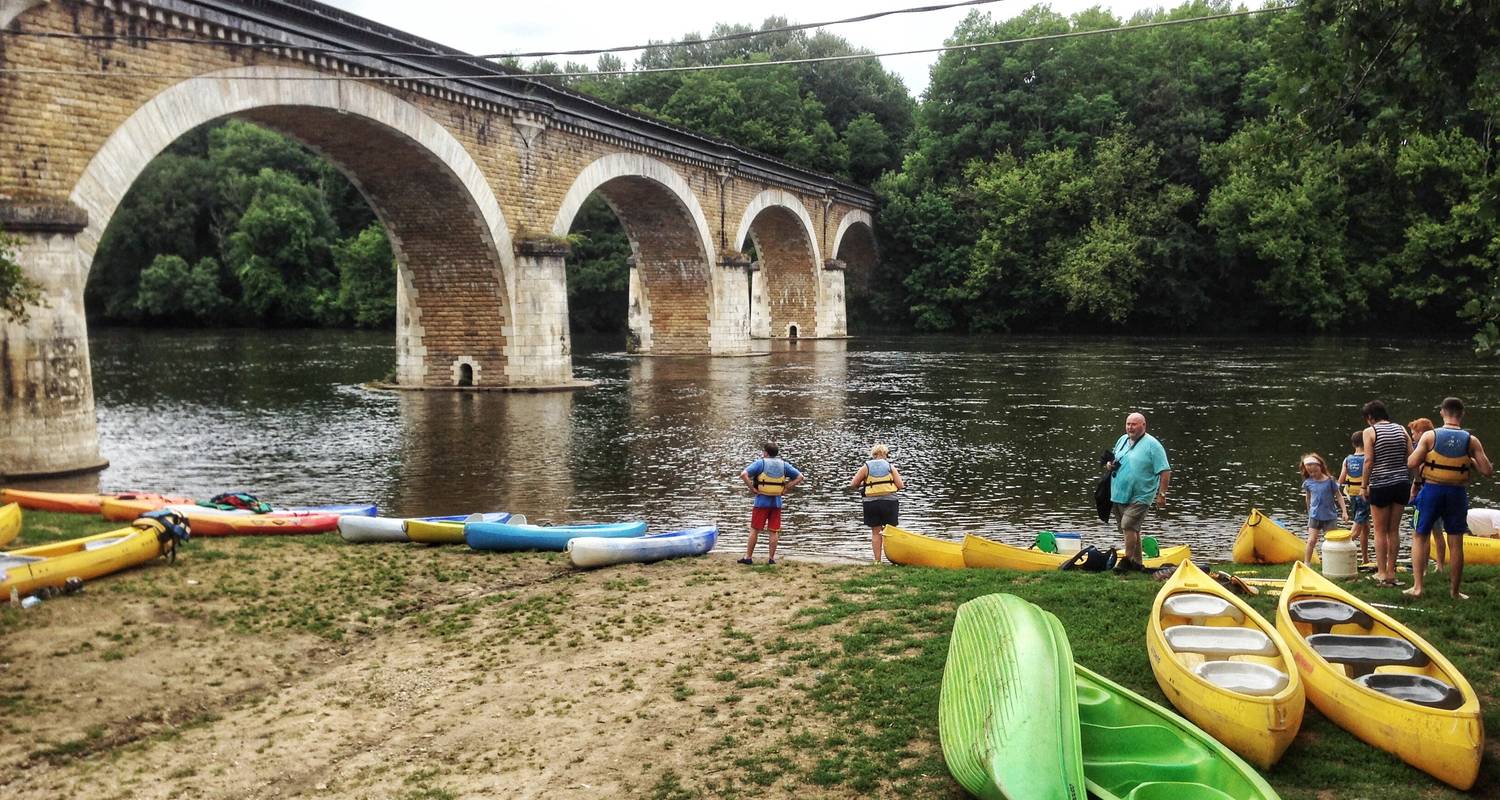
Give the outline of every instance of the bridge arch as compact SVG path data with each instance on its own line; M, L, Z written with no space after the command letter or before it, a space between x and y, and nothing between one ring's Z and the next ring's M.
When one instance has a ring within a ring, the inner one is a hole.
M661 354L708 352L718 354L746 350L749 343L730 326L713 324L723 316L719 307L727 294L720 271L714 268L712 257L716 252L706 215L688 181L666 163L646 155L634 153L613 153L596 159L580 171L563 198L552 225L553 236L566 236L585 200L597 191L617 216L629 239L632 252L629 311L630 347L635 352Z
M371 86L350 82L300 80L319 73L287 67L252 66L226 69L171 86L144 103L110 134L83 171L69 198L88 213L88 225L75 237L86 274L103 233L123 197L148 164L174 141L198 126L227 116L243 117L302 141L339 166L363 194L387 229L398 265L397 382L409 385L453 385L463 360L476 383L509 383L506 336L515 324L515 262L509 228L498 201L479 165L449 131L413 104ZM436 191L412 193L407 183L419 177Z
M742 248L747 238L753 243L758 260L751 279L750 302L751 335L757 338L804 338L824 334L818 321L822 297L821 255L811 216L799 198L793 193L778 189L766 189L753 198L741 216L734 243Z

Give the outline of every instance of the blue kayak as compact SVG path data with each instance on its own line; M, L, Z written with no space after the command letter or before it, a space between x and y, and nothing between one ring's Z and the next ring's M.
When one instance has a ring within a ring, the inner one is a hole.
M589 568L625 563L643 563L681 557L703 555L712 550L716 542L717 526L709 525L700 527L641 537L611 538L590 536L573 538L567 545L570 560L574 567Z
M582 537L626 538L642 536L647 527L645 522L587 524L555 526L542 526L475 521L464 524L464 538L470 547L477 550L498 551L513 551L536 550L563 551L571 539Z

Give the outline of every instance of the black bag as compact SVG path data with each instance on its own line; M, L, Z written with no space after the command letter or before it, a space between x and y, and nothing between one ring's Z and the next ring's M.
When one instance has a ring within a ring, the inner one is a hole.
M1118 556L1113 548L1104 552L1089 544L1058 567L1059 571L1070 571L1076 569L1087 572L1102 572L1110 570L1115 566Z
M1095 494L1096 511L1101 522L1108 522L1112 511L1111 484L1114 470L1106 470L1096 485ZM1113 452L1107 450L1100 456L1100 464L1108 465L1113 459Z

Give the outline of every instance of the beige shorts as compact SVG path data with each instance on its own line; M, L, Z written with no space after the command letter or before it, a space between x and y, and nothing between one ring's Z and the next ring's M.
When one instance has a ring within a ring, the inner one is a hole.
M1142 503L1132 503L1128 504L1114 503L1112 507L1113 513L1117 520L1117 529L1123 533L1127 531L1140 533L1149 505Z

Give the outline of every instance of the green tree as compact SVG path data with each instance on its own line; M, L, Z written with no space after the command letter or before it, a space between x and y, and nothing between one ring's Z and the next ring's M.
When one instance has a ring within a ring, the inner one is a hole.
M567 261L567 281L570 315L570 326L573 330L616 333L625 331L629 281L628 257L631 251L628 237L609 205L596 193L586 200L575 219L572 252Z
M14 323L25 324L29 319L31 306L46 305L40 284L26 277L19 262L19 247L21 239L0 229L0 315Z
M395 261L388 238L380 225L371 225L355 237L338 242L334 247L333 258L339 277L338 309L341 313L359 327L376 328L393 326L396 316L396 299L394 289L397 278Z
M216 259L208 256L191 266L181 257L173 255L158 255L149 267L141 273L136 302L137 308L147 316L161 320L175 321L181 324L189 321L200 324L215 320L228 309L231 302L220 293L220 266Z
M292 175L267 168L252 176L237 176L229 185L230 194L246 203L225 246L225 263L241 285L240 306L249 311L254 319L266 322L298 324L320 324L337 318L338 277L332 266L331 245L337 231L315 188L299 182Z

